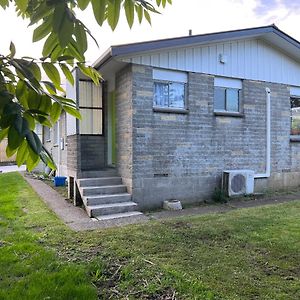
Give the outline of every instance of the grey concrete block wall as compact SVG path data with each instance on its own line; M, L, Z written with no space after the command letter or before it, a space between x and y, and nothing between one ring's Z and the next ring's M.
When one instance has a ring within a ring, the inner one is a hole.
M299 157L297 143L291 144L289 140L290 120L289 116L290 110L289 90L285 85L243 80L242 102L244 117L214 116L213 106L214 86L214 77L206 74L188 73L188 93L187 102L189 114L178 114L153 111L153 91L152 68L147 66L132 65L121 71L117 78L118 142L118 164L120 175L129 182L132 176L132 189L133 199L139 203L142 208L149 208L161 205L163 200L175 198L188 202L200 200L211 196L214 190L219 184L222 172L226 169L250 169L262 174L265 170L266 156L265 152L266 142L266 87L271 88L272 142L272 173L280 174L300 170L299 163L294 161L294 156ZM271 177L263 186L271 186L275 179Z
M133 88L131 64L118 73L116 77L116 109L117 123L116 130L117 170L119 174L122 178L124 183L127 187L129 192L133 191L132 190L132 165L133 163L132 158L133 136L132 121L133 111L132 94Z
M98 170L106 166L106 142L104 136L96 135L73 135L67 137L68 146L67 159L67 163L68 171L73 174L83 171L87 171Z

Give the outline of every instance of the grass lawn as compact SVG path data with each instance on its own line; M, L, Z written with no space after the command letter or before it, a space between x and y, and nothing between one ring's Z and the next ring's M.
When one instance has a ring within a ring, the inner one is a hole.
M229 213L180 218L161 222L152 221L146 224L110 229L77 233L70 230L49 210L18 173L0 174L0 299L169 299L283 299L300 299L300 201L280 205L238 210Z

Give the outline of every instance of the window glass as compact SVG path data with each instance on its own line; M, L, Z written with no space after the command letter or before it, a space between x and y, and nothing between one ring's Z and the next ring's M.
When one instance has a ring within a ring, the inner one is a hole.
M239 90L235 89L226 89L226 109L227 111L238 112L239 110Z
M240 97L240 90L235 88L231 88L221 87L215 86L214 93L214 107L215 111L235 112L239 112L240 108L240 103L239 105Z
M183 83L176 83L174 82L169 84L169 106L171 107L180 108L184 108L185 89L185 84Z
M102 113L103 113L102 106L102 86L97 86L89 81L79 81L79 106L82 119L79 123L80 134L103 134L103 130L102 125L103 125L102 118L103 118Z
M215 87L214 96L214 106L215 110L225 110L225 88L219 87Z
M102 110L88 109L80 109L81 114L82 118L80 125L80 134L102 134Z
M186 89L187 79L187 73L168 70L158 69L153 69L153 78L154 82L153 89L153 106L159 107L174 108L185 108Z
M168 83L156 82L154 84L154 106L167 107L168 107L168 103L169 87Z
M292 97L291 98L291 135L300 135L300 98Z

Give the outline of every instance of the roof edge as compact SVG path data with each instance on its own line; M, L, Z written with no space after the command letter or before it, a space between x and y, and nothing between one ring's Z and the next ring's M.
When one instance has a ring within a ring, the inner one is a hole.
M133 53L143 52L148 51L152 51L160 49L176 47L183 45L190 45L199 43L212 42L234 38L242 38L261 35L269 33L273 33L277 35L299 49L300 49L300 42L295 39L278 28L275 24L271 24L271 25L234 30L195 35L155 40L119 45L112 46L108 49L97 59L93 65L94 68L99 68L108 62L112 58L117 56L126 55Z

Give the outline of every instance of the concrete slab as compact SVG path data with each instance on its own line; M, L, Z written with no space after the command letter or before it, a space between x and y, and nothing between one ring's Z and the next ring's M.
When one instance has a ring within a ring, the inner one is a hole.
M16 165L9 165L5 166L0 166L0 173L17 172L15 171L22 172L26 171L26 167L27 166L23 165L19 167Z
M126 225L140 223L145 222L150 219L144 215L134 216L132 217L109 220L98 220L93 218L89 218L85 210L79 207L75 207L72 203L65 200L62 196L49 186L40 180L24 176L25 179L48 206L52 210L53 210L60 219L64 221L64 223L72 229L76 231L92 230Z
M275 195L268 197L251 200L236 199L224 204L205 204L176 211L161 211L134 216L107 220L98 220L94 218L89 218L85 210L79 207L75 207L72 203L67 201L52 188L40 180L34 179L24 176L25 179L49 207L52 210L57 214L59 218L63 220L65 224L75 231L79 231L101 229L112 227L123 226L133 224L144 223L151 220L158 220L169 219L187 216L210 214L211 213L225 213L233 210L266 205L270 205L283 203L298 200L300 199L300 190L289 194Z

